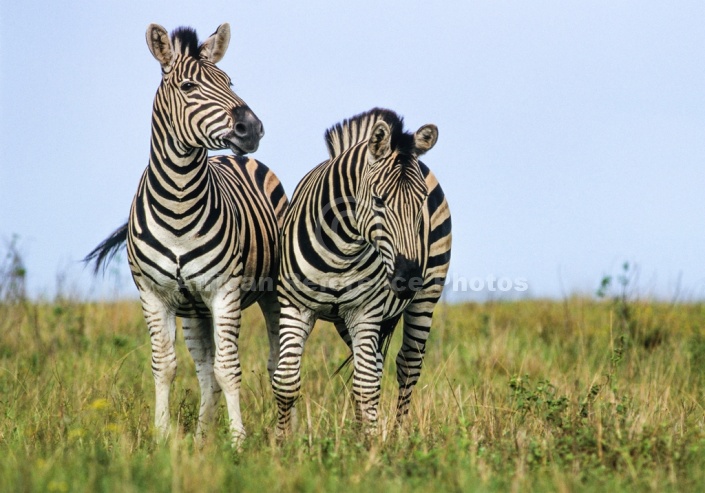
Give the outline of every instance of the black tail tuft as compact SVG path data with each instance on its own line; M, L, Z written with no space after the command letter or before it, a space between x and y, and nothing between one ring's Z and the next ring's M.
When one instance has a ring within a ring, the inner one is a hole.
M102 242L83 259L84 264L95 263L93 270L95 275L104 270L118 251L127 241L127 235L128 223L126 223L113 232L109 237Z

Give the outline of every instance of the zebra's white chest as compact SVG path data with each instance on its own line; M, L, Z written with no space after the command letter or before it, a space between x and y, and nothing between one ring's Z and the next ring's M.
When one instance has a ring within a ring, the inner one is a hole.
M237 252L230 252L222 250L209 250L205 247L210 241L209 237L194 233L178 236L159 228L155 228L148 237L137 236L131 239L140 255L130 255L131 263L153 280L154 284L166 289L176 289L186 286L191 291L201 291L210 287L207 285L219 285L232 275L237 264L238 257Z

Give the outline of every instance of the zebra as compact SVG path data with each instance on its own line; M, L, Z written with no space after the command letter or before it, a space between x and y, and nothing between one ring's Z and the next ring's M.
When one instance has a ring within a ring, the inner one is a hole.
M162 26L150 24L145 37L151 53L162 67L162 80L154 99L150 158L133 200L128 221L88 255L86 261L94 260L96 273L126 241L131 274L137 287L150 336L152 369L155 382L155 427L161 439L169 436L169 393L177 368L174 345L177 316L182 318L184 339L196 366L201 395L196 437L201 440L212 422L218 398L224 392L228 410L232 440L238 444L245 436L239 404L241 377L238 341L242 310L257 301L265 317L270 343L268 370L271 378L278 356L278 305L275 286L279 260L279 230L288 201L279 179L264 164L243 155L256 151L264 132L262 123L232 89L229 76L215 65L225 54L230 38L230 28L226 22L200 45L194 29L182 27L169 34ZM230 148L235 156L208 156L208 150L219 150Z
M382 365L392 333L399 319L403 317L403 341L396 362L399 391L396 409L396 422L399 426L408 413L412 391L419 378L434 308L442 293L451 255L451 215L444 193L435 176L418 158L434 146L438 136L438 128L431 124L422 126L413 134L404 131L402 118L390 110L376 108L335 125L325 133L330 158L308 172L294 191L282 228L278 294L280 305L280 357L272 382L278 409L277 436L280 440L289 433L293 419L292 409L300 391L300 365L305 343L316 320L331 321L352 352L353 370L352 392L356 402L355 414L366 433L374 433L377 427Z

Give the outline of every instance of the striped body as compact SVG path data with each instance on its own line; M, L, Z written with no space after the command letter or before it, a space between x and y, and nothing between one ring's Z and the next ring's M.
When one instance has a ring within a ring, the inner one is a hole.
M278 179L266 166L253 159L240 156L213 156L204 163L198 163L193 171L186 170L186 177L167 169L158 174L150 167L144 172L134 199L128 225L128 261L138 288L159 292L175 315L183 317L208 316L208 298L229 278L242 277L244 286L241 297L241 307L246 308L273 289L277 275L279 222L286 206L286 196ZM168 188L169 182L188 185L178 194Z
M232 90L229 77L215 65L225 53L231 34L226 23L200 45L193 30L180 28L169 37L163 27L151 24L147 31L147 45L162 67L162 80L153 105L150 159L134 198L128 222L88 256L97 259L98 266L126 240L128 261L140 298L150 335L156 396L154 422L160 437L169 433L169 391L176 372L175 336L177 315L183 318L184 339L195 364L201 392L197 438L202 438L213 417L220 393L225 393L233 442L239 442L245 435L240 413L239 396L241 373L238 342L242 309L257 302L263 311L270 341L269 372L273 372L278 356L278 305L275 287L279 261L279 229L288 202L278 178L264 165L242 155L256 150L263 133L262 123ZM208 157L208 149L230 149L237 155Z
M280 331L280 360L272 381L279 408L278 433L282 435L288 432L292 406L300 389L300 360L305 342L316 318L333 322L353 353L353 393L357 403L357 417L373 429L376 425L384 342L389 338L398 320L404 317L404 340L397 358L397 376L400 388L397 415L399 422L407 412L411 391L419 376L434 307L441 294L450 258L451 233L450 214L444 194L433 173L416 158L435 144L437 132L434 126L423 127L413 136L402 131L402 120L392 112L376 109L347 121L328 131L327 138L331 158L309 172L299 184L294 194L282 228L282 254L278 292L281 306Z

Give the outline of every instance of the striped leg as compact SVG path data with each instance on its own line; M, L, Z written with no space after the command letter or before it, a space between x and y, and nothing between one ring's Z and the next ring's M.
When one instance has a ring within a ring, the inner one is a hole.
M186 345L194 362L199 383L201 395L198 423L196 433L196 439L202 442L213 421L216 405L221 394L221 389L215 377L214 370L214 351L215 353L212 319L192 319L184 318L183 323L183 332Z
M335 327L338 333L343 340L351 351L352 354L353 350L353 342L349 331L344 323L340 322L335 324ZM382 352L382 347L380 346L377 352L377 369L381 379L383 369L384 361L384 356ZM388 322L384 321L382 325L382 333L384 333L384 325ZM396 323L398 319L393 322Z
M160 439L167 439L169 432L169 396L170 388L176 374L177 363L174 345L176 327L175 322L175 315L167 307L158 296L151 292L141 290L140 294L144 316L146 321L150 336L152 357L152 370L155 382L155 428Z
M374 433L377 427L378 413L381 385L381 356L379 352L379 323L365 322L351 323L350 330L352 338L353 360L354 369L352 390L356 401L356 417L363 426L363 430L367 433Z
M382 373L387 350L388 350L390 342L401 315L386 320L381 323L380 330L380 336L377 361L378 370L380 374L380 379Z
M411 396L414 387L420 377L427 339L430 331L432 313L435 301L415 302L408 306L404 313L403 338L402 345L396 359L397 373L397 379L399 387L396 415L397 424L400 424L408 413Z
M280 357L275 371L272 378L272 385L278 407L278 420L276 434L278 439L282 439L292 431L295 417L293 407L300 390L300 377L301 359L305 343L309 335L314 322L311 312L305 309L298 309L280 297L281 305L279 338L280 344Z
M352 339L346 325L342 321L334 324L336 330L345 343L352 352L353 347L352 346Z
M280 308L277 296L276 291L265 293L258 302L264 316L268 334L270 350L267 367L269 375L271 381L279 359L279 326Z
M246 435L242 421L239 401L242 373L240 368L238 341L241 324L241 299L240 279L235 277L215 294L211 302L211 312L213 317L215 337L214 375L225 396L228 412L233 443L237 445L242 442Z

